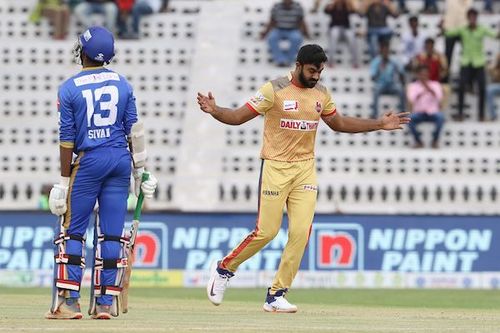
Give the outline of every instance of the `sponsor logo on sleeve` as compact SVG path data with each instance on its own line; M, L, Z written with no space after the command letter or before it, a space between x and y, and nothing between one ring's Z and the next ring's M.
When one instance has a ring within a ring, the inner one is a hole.
M250 103L256 106L260 104L264 99L264 95L259 91L257 91L257 92L254 96L250 98Z
M298 112L299 107L298 102L299 101L291 100L284 100L283 105L283 111L288 112Z
M318 121L301 120L289 119L280 119L280 128L284 129L302 131L316 131L316 130L318 126Z

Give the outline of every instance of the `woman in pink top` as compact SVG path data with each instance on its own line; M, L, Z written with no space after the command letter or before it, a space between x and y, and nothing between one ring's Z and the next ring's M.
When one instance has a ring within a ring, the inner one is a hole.
M432 148L439 148L438 142L440 133L445 120L441 108L441 102L443 98L443 91L441 85L438 81L430 81L427 67L421 64L417 69L417 80L408 85L407 92L407 98L411 111L411 121L409 125L410 130L414 137L415 142L414 148L421 148L424 146L421 139L421 135L417 130L417 125L422 122L433 122L435 126L432 139Z

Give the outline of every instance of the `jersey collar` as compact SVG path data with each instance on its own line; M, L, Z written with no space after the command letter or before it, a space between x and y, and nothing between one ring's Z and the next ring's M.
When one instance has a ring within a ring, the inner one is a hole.
M93 67L87 67L82 69L82 71L89 71L99 69L104 69L104 66L97 66Z

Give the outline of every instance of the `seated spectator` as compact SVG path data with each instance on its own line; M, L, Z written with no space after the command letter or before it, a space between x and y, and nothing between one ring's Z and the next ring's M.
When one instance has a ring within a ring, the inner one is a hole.
M388 26L387 21L388 16L398 17L398 13L389 0L366 0L363 12L367 17L368 21L367 40L369 48L369 53L371 58L375 58L377 55L377 48L380 41L389 41L393 33L392 29Z
M435 41L431 38L427 38L424 43L424 51L418 54L413 60L412 64L412 68L416 68L420 65L425 65L428 70L429 79L432 81L436 81L443 82L447 75L448 67L446 59L444 55L436 51L434 47Z
M282 68L290 65L295 61L296 55L303 41L303 36L309 37L307 29L304 20L304 12L302 7L299 3L292 0L282 0L282 2L276 3L272 8L270 21L265 30L260 34L263 40L269 33L268 41L271 52L273 62ZM286 49L282 49L280 43L284 40L290 44Z
M432 148L439 148L439 138L445 119L444 115L441 111L441 103L443 96L443 91L441 85L438 81L433 81L429 80L428 71L427 66L421 65L417 69L417 80L409 84L407 90L407 97L409 106L411 110L411 121L409 125L410 130L415 140L414 148L420 148L424 147L420 134L417 129L418 124L425 122L431 122L435 124L435 128L432 137Z
M451 90L450 86L447 82L448 70L448 65L445 56L441 54L434 49L434 39L430 38L426 38L424 45L425 51L417 55L414 59L412 65L413 70L414 69L421 65L427 66L429 78L432 81L437 81L442 83L443 95L443 99L441 105L443 111L448 107L449 99L451 94Z
M160 12L160 11L164 5L162 0L135 0L135 4L133 6L131 11L132 21L132 30L130 33L127 25L125 24L122 34L122 38L135 39L139 39L140 36L139 31L140 20L142 16L154 14Z
M79 22L86 28L87 28L93 25L92 18L91 16L94 14L100 14L104 15L104 26L113 33L116 26L118 15L118 8L113 0L84 0L75 7L74 13Z
M378 117L378 102L380 95L397 95L399 98L399 106L398 104L399 111L403 111L405 103L405 95L403 87L404 85L404 72L400 64L389 56L390 51L389 48L389 43L383 41L380 45L380 55L373 59L370 65L370 73L371 77L374 82L374 91L371 117L375 119Z
M52 38L58 40L62 40L66 38L68 30L69 20L70 13L69 8L62 0L39 0L34 10L30 16L30 20L34 23L38 23L42 17L46 17L49 21L53 29Z
M467 15L468 25L457 29L445 32L447 36L459 36L462 44L461 66L459 86L458 99L458 113L454 118L459 121L464 120L464 115L463 111L464 105L465 89L466 85L472 84L475 80L478 85L478 105L479 121L485 121L484 106L486 81L484 68L486 60L483 48L483 42L486 37L500 37L493 31L487 27L477 23L478 13L476 9L469 9Z
M489 113L492 121L497 119L497 112L495 106L495 96L500 95L500 52L497 56L495 64L490 68L489 72L491 79L491 81L487 88L487 101Z
M424 36L420 32L418 28L419 26L418 18L415 16L411 16L408 21L410 27L410 31L403 34L402 39L402 45L403 49L401 53L401 60L402 64L406 69L410 69L412 61L415 56L423 51L424 43Z
M356 69L359 65L359 61L355 32L350 26L349 15L355 11L352 0L332 0L325 8L325 13L331 16L329 36L329 65L334 66L334 58L341 38L344 38L348 42L352 65Z

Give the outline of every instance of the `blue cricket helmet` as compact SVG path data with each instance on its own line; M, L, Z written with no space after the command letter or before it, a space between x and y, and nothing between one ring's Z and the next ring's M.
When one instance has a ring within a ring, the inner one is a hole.
M113 35L110 31L103 27L98 26L94 26L87 29L83 34L79 36L79 43L81 46L83 53L87 55L89 58L99 62L109 63L115 54L114 49L114 39Z

